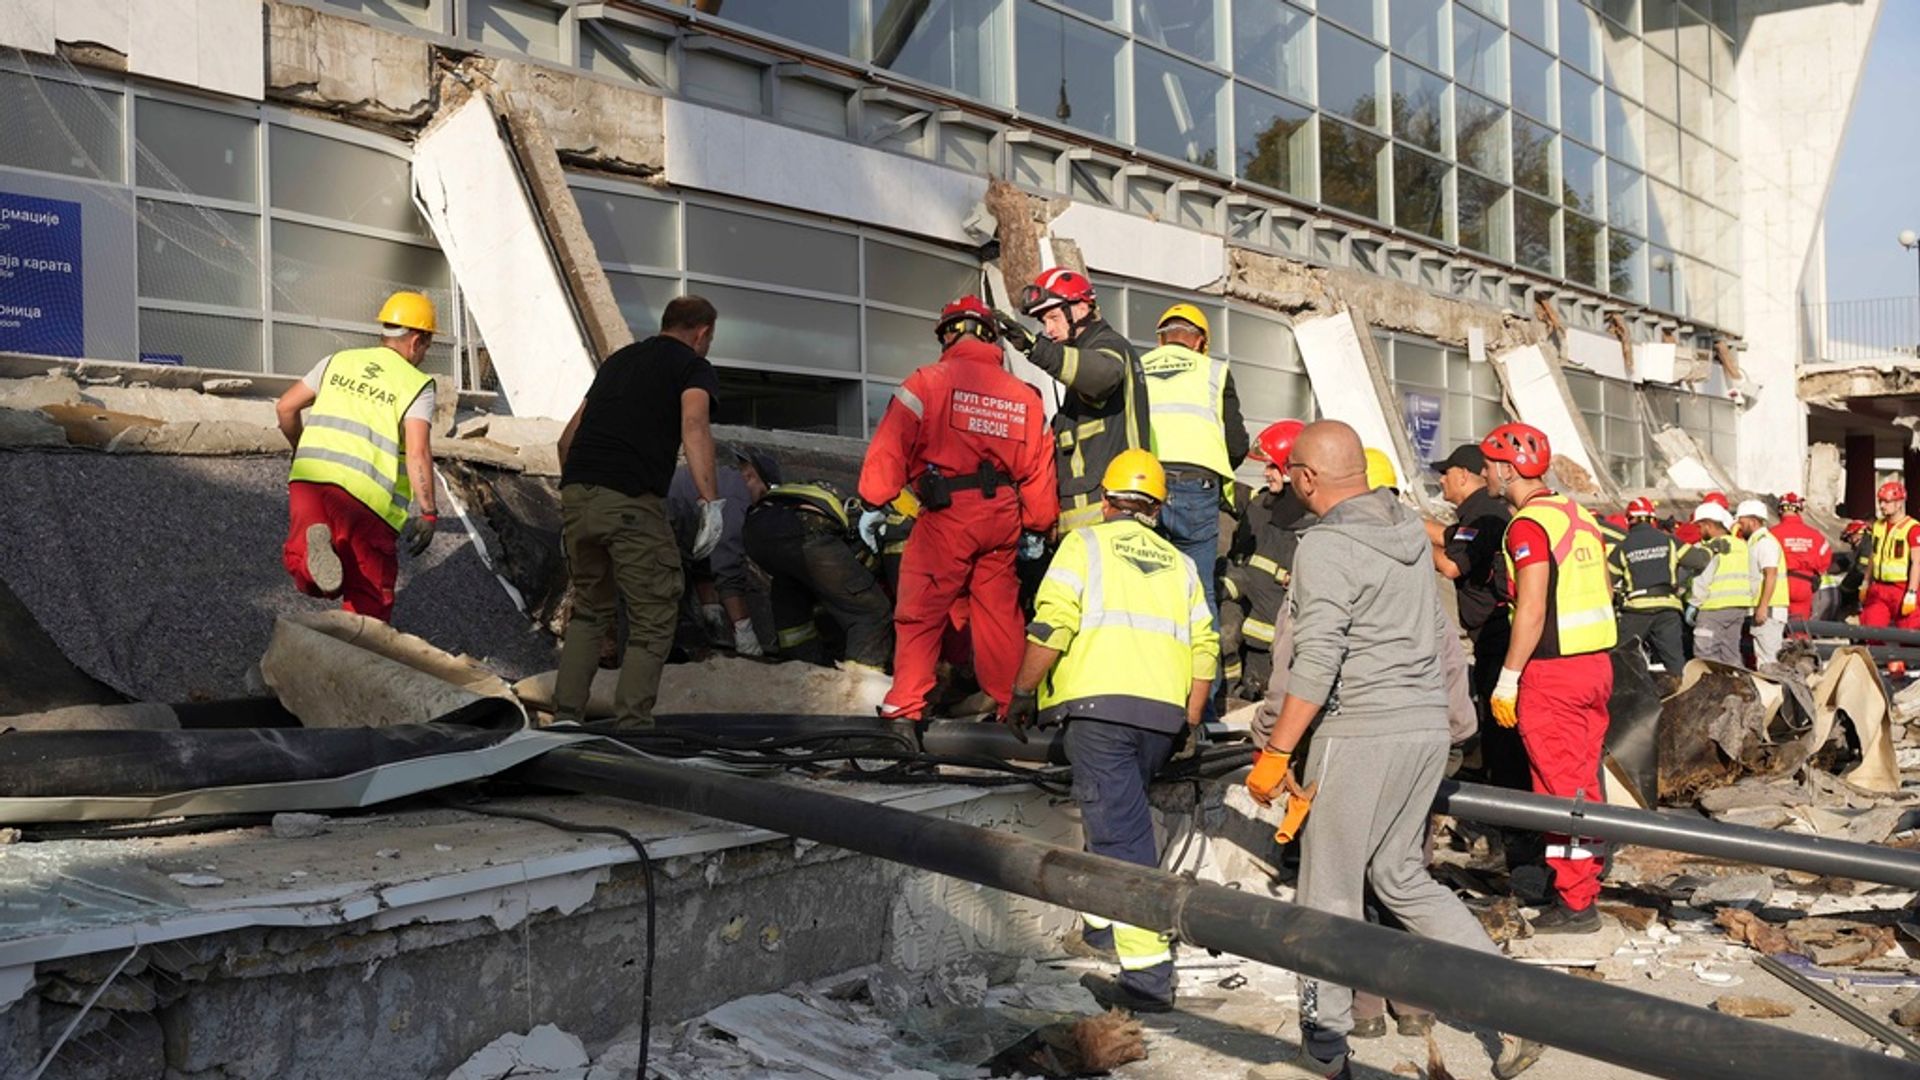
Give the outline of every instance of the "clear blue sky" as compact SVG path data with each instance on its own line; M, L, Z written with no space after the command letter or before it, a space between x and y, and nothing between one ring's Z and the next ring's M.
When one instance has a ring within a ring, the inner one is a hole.
M1899 247L1894 237L1904 228L1920 232L1920 63L1920 3L1915 0L1884 0L1827 205L1827 281L1830 301L1914 295L1920 283L1915 251ZM1746 161L1744 167L1755 168L1759 163Z

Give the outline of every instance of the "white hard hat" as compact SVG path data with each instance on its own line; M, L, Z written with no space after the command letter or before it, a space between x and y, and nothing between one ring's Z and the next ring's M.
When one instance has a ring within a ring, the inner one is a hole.
M1695 509L1692 520L1696 522L1711 521L1730 529L1734 521L1727 509L1715 503L1702 503Z
M1757 499L1746 499L1739 504L1736 513L1736 517L1750 517L1765 523L1769 518L1769 513L1765 504Z

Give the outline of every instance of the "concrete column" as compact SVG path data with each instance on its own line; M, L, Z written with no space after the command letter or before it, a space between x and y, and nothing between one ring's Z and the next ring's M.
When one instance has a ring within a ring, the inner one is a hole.
M1906 509L1911 516L1920 505L1920 451L1916 451L1911 445L1903 451L1903 482L1908 493Z
M1854 518L1869 519L1873 517L1876 481L1874 439L1872 435L1850 435L1846 437L1844 450L1846 471L1845 500L1846 512Z

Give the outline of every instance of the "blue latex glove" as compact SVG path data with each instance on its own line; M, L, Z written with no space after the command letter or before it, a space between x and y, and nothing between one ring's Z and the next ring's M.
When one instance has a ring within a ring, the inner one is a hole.
M883 547L880 532L885 523L886 515L883 510L871 509L862 513L859 519L857 529L860 539L877 555Z

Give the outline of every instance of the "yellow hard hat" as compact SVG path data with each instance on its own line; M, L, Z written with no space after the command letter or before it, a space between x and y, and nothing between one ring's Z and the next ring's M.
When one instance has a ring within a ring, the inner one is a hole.
M1156 324L1156 329L1162 329L1171 321L1183 321L1195 327L1210 341L1210 327L1206 316L1197 306L1187 303L1177 303L1166 309Z
M1102 484L1108 494L1137 495L1151 498L1157 502L1164 502L1167 495L1167 485L1164 469L1151 452L1141 449L1129 449L1115 456L1104 473Z
M921 507L919 500L911 489L903 488L900 492L888 505L893 511L902 517L910 519L917 518Z
M436 314L432 301L420 292L400 291L390 295L381 308L377 321L385 325L402 327L431 334L437 332Z
M1370 447L1365 449L1366 475L1369 490L1376 490L1382 488L1398 488L1397 472L1391 458L1383 451Z

